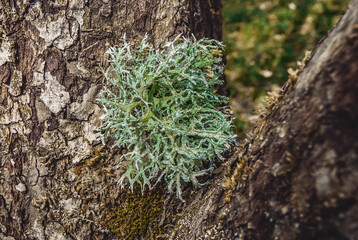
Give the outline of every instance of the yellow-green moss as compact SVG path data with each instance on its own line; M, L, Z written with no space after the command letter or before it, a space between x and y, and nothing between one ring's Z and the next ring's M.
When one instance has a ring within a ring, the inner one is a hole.
M108 229L117 234L119 239L135 239L141 236L147 238L154 238L163 232L163 227L160 223L164 203L163 198L163 194L160 189L155 189L151 191L146 191L142 194L139 187L135 187L133 192L123 191L117 207L109 210L109 213L106 217L105 223Z
M242 157L244 158L240 159L235 168L234 171L230 177L226 177L226 181L223 185L226 189L225 201L229 202L231 198L233 192L237 184L240 179L245 180L246 180L252 169L252 167L248 166L247 163L247 159L246 157Z

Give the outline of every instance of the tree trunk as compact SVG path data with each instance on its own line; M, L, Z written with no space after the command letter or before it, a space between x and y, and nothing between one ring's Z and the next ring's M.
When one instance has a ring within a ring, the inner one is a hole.
M310 59L305 59L302 66L292 74L289 80L279 92L271 94L266 102L266 107L261 110L261 116L252 132L228 161L217 170L217 174L209 187L190 197L172 234L172 239L353 239L358 239L358 104L358 0L353 0L346 13L318 47Z
M198 37L221 38L220 4L218 0L129 1L63 1L2 1L0 18L3 24L1 29L0 68L1 93L0 98L0 239L124 239L123 229L117 230L109 220L120 210L128 207L125 198L133 197L115 185L122 171L116 167L120 160L121 150L101 147L98 141L101 111L95 100L104 83L99 65L106 67L107 47L118 45L125 32L128 39L135 39L147 33L155 47L181 33L188 36L192 33ZM136 238L187 239L318 239L356 239L358 235L357 226L357 204L358 168L357 164L358 112L358 68L358 1L354 0L346 14L300 71L292 76L279 93L273 94L251 135L216 171L208 186L196 190L188 184L183 194L185 203L168 194L163 194L160 185L154 195L162 201L159 228L157 237L152 224ZM157 206L153 201L150 205Z
M207 37L221 40L221 8L219 0L142 0L110 1L106 0L16 1L5 0L0 2L1 41L0 56L0 182L0 239L108 239L114 236L103 224L107 209L116 204L117 199L121 196L119 187L115 184L121 173L116 169L119 159L119 152L108 148L98 148L98 141L101 111L95 100L104 83L101 67L106 68L108 56L104 53L109 47L119 45L125 33L127 39L132 40L142 37L147 33L153 45L157 47L181 33L188 38L192 33L198 38Z

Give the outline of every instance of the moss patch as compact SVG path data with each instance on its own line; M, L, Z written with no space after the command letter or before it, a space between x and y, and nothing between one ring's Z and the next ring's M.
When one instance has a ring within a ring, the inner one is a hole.
M109 209L109 213L106 217L105 223L108 229L117 234L119 239L135 239L141 236L149 238L154 238L163 232L163 227L160 222L163 211L164 202L163 197L164 195L160 189L155 189L151 191L146 191L142 194L139 186L135 187L133 192L127 193L129 191L124 189L118 202L118 206L111 209Z

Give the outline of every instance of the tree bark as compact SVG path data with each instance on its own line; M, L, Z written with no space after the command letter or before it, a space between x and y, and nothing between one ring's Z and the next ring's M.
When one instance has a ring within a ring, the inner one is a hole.
M0 183L0 239L109 239L115 236L107 230L103 223L105 210L120 197L120 190L116 184L121 172L115 167L119 161L119 152L108 148L97 148L101 143L97 140L99 133L101 110L95 101L104 83L101 67L106 68L108 56L104 53L109 47L119 45L125 33L128 41L143 37L147 33L153 45L157 47L181 33L188 38L192 33L198 38L207 37L221 40L221 6L219 0L153 0L142 0L110 1L106 0L16 1L0 1L1 42L0 51ZM98 164L96 156L102 160ZM94 161L88 166L88 160Z
M279 92L270 95L253 130L228 161L217 170L217 174L209 187L200 191L189 198L182 212L182 218L178 221L172 235L172 239L350 239L358 239L358 126L358 1L351 1L349 9L336 26L319 45L310 59L304 60L297 72L293 72L289 80Z
M148 35L156 47L182 33L188 37L191 33L198 37L221 38L220 2L199 0L145 1L63 0L59 1L1 1L1 12L0 81L1 85L0 110L0 239L109 239L122 237L110 231L104 221L109 209L121 203L120 199L126 195L116 184L122 170L115 168L120 161L121 150L101 148L98 140L101 111L95 100L104 83L100 66L107 67L105 50L119 44L124 32L129 40ZM215 172L208 186L196 190L188 184L183 194L186 201L182 202L170 194L164 195L164 208L160 224L165 226L165 232L157 238L165 239L356 239L358 235L357 226L357 205L358 167L357 163L358 111L358 68L358 1L354 0L343 18L316 50L312 57L298 73L293 75L279 93L273 94L256 126L246 140ZM149 232L143 239L156 238Z

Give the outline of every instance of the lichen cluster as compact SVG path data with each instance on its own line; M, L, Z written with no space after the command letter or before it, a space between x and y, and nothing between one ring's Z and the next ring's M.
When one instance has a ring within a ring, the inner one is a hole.
M224 46L219 41L206 39L196 40L187 39L178 36L174 41L170 42L161 50L156 50L148 44L146 37L137 44L127 43L123 37L123 47L116 48L112 47L107 52L110 56L110 65L104 74L107 81L107 85L102 94L101 102L105 112L103 120L104 137L110 137L116 141L114 145L128 149L128 153L124 155L126 162L126 171L119 180L120 185L124 187L124 179L128 180L132 191L134 183L139 183L143 192L146 185L150 189L162 179L166 180L170 193L175 188L178 196L181 197L181 181L198 184L197 177L213 170L215 158L222 158L222 153L229 149L230 145L235 144L235 136L232 130L231 117L225 106L228 102L228 97L216 95L213 89L214 85L221 83L220 77L224 69L220 56Z

